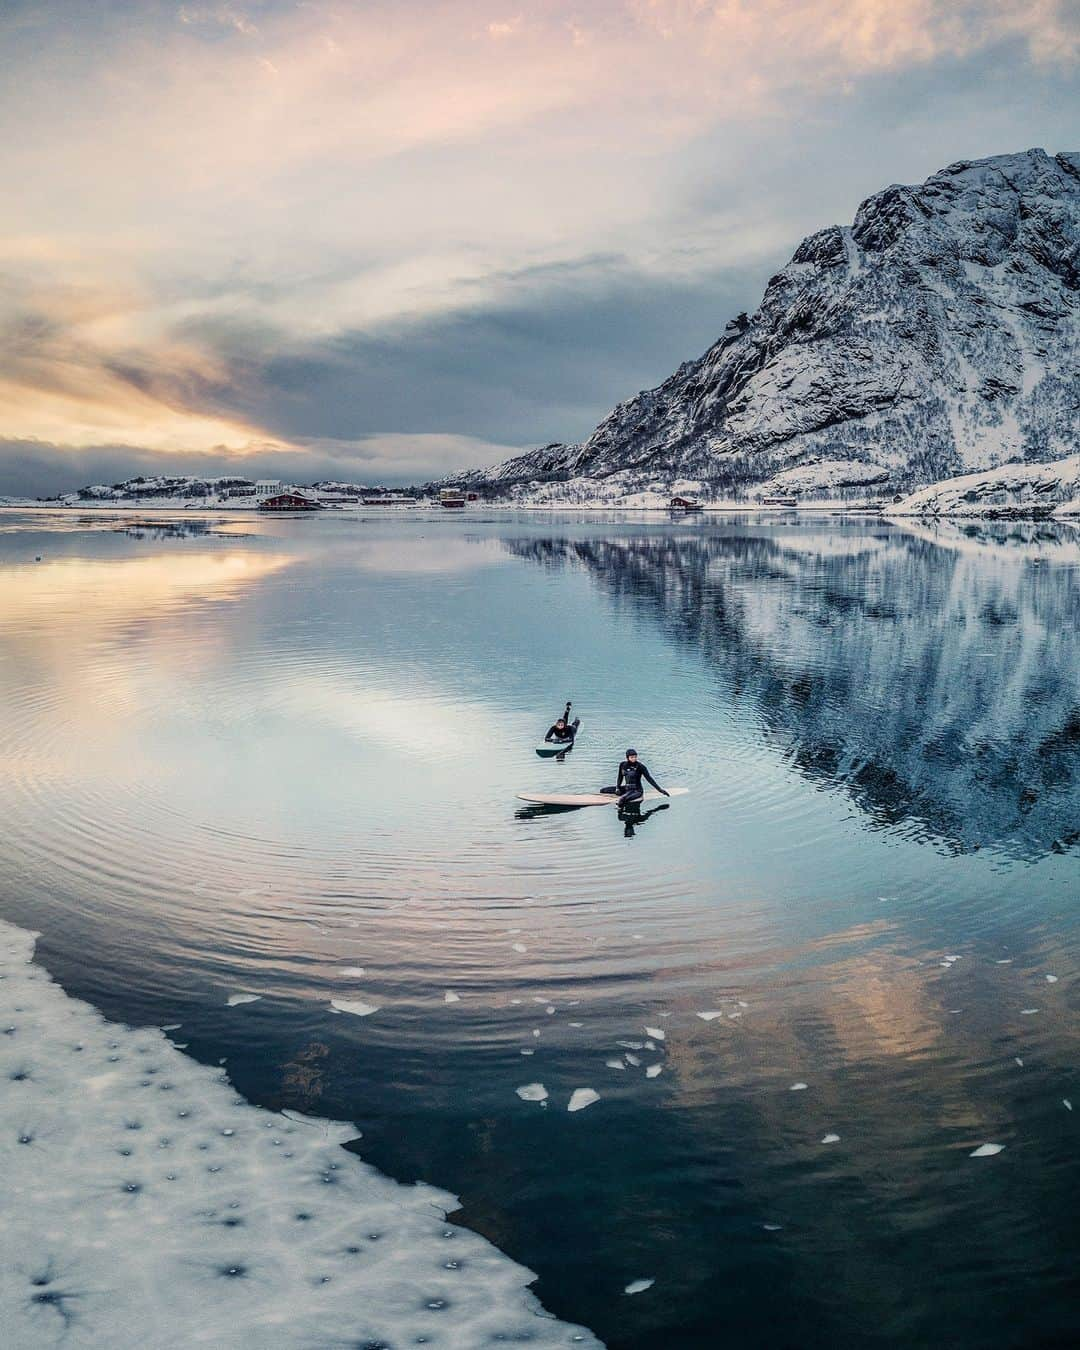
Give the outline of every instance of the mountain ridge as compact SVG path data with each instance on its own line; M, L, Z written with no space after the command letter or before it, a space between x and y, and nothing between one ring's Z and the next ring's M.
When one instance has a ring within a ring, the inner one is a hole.
M735 317L702 357L684 362L667 380L620 403L582 443L544 445L485 469L441 480L481 488L488 495L535 501L618 500L642 493L691 490L722 498L752 497L757 491L906 493L942 479L1013 463L1054 461L1075 452L1080 426L1080 153L1032 151L956 162L917 185L892 184L862 202L850 226L829 226L808 236L769 282L757 311Z

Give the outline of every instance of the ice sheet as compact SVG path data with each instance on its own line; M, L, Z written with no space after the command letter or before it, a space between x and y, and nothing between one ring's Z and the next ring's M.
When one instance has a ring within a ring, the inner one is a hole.
M304 1350L315 1345L436 1345L461 1349L501 1342L545 1347L600 1344L591 1333L547 1317L527 1286L534 1277L482 1238L445 1220L458 1201L441 1189L397 1184L339 1146L358 1132L347 1124L264 1111L238 1097L223 1070L200 1065L176 1049L158 1028L133 1029L108 1021L91 1007L69 997L32 961L33 936L0 921L0 1157L0 1323L5 1350L206 1346L231 1350Z

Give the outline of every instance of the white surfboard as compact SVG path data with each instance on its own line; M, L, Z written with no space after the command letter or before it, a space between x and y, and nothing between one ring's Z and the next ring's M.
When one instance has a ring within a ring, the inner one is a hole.
M538 756L548 758L565 753L574 747L576 736L580 733L582 724L579 718L576 723L575 737L566 742L546 741L541 743L535 747Z
M579 807L611 805L618 801L617 795L598 793L591 794L518 792L517 796L519 800L538 805L569 806ZM663 794L653 790L644 792L642 801L663 800ZM686 795L690 789L683 787L676 787L668 790L668 795L672 797Z

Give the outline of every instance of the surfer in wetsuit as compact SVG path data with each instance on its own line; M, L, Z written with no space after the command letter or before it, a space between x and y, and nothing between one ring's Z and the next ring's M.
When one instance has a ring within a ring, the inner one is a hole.
M568 702L564 712L549 729L545 736L545 742L560 744L565 744L568 749L573 742L581 719L575 719L572 724L567 720L572 703Z
M628 805L640 802L643 796L642 779L646 780L650 785L666 797L670 794L660 786L652 776L647 767L638 759L636 750L629 747L626 751L626 758L619 764L616 788L618 799L617 804L620 811Z

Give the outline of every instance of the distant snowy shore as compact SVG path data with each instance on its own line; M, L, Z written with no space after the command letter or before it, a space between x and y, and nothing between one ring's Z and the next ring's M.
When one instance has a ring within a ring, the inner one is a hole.
M6 1350L214 1346L220 1350L282 1350L319 1345L484 1345L498 1341L546 1347L600 1346L591 1332L550 1318L527 1288L535 1277L475 1233L445 1222L459 1202L444 1190L397 1184L340 1147L359 1133L349 1124L263 1110L237 1096L224 1070L205 1067L186 1056L156 1027L136 1029L110 1022L89 1005L69 997L33 960L35 936L0 920L0 1069L6 1086L0 1105L0 1318Z
M697 500L702 511L717 513L769 512L854 513L915 517L1047 517L1080 518L1080 453L1058 460L1042 463L1011 463L930 483L902 497L875 496L872 489L854 493L849 482L832 481L832 464L802 466L799 476L732 499L711 499L707 482L684 479L670 484L641 484L630 475L615 474L603 479L579 478L542 484L513 484L498 495L467 503L465 511L510 509L536 511L614 511L668 513L673 494ZM124 496L72 495L50 500L0 497L0 507L22 510L147 513L257 512L260 498L252 496L219 496L212 494L138 497L129 491ZM319 498L313 489L305 489L329 511L392 513L442 510L437 500L429 496L361 497L358 489Z

